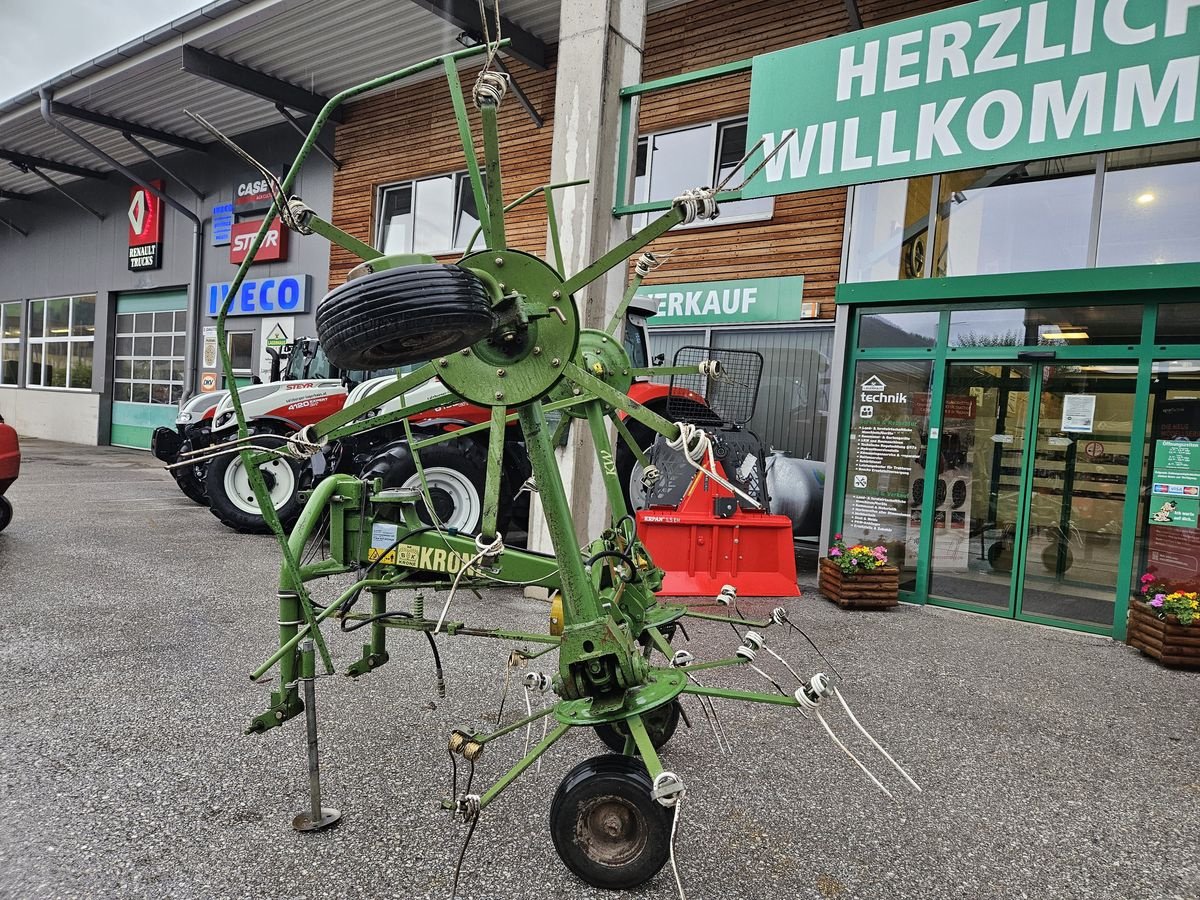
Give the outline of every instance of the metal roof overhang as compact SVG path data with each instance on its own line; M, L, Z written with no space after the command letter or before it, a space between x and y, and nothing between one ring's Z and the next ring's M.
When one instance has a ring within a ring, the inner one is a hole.
M121 131L138 136L157 155L211 144L211 137L183 112L185 108L199 113L226 134L235 135L282 122L276 102L307 113L300 102L306 94L319 102L345 88L445 52L462 49L456 38L465 29L419 0L219 0L56 77L22 95L0 103L0 154L56 163L55 181L67 185L86 171L106 173L112 168L42 121L37 93L46 89L71 128L124 165L139 165L146 159ZM525 54L558 42L559 0L505 0L501 8L506 20L522 31ZM45 183L34 174L0 162L0 201L18 193L23 198L46 190ZM185 59L217 59L229 63L203 75L187 69ZM681 0L651 0L651 8L673 5ZM268 100L273 81L280 94ZM240 72L247 83L231 86ZM263 89L251 94L248 83Z

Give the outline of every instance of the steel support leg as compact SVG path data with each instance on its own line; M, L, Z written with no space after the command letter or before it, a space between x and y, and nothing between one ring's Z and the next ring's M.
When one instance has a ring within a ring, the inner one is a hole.
M337 809L322 807L320 781L315 692L315 656L313 639L306 638L300 643L302 676L306 717L307 748L309 775L310 809L296 816L293 821L293 829L303 832L320 831L335 825L341 820L341 814Z

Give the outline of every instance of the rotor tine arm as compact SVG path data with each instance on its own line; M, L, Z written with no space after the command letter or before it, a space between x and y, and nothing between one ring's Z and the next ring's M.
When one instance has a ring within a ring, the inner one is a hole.
M616 432L640 464L644 467L651 465L650 461L631 433L628 427L616 411L611 411L608 416L614 427Z
M431 362L423 365L407 375L397 377L396 381L365 398L318 422L313 428L312 436L316 439L326 437L340 427L381 406L388 401L434 378L436 374L436 366Z
M491 425L488 442L481 533L488 542L496 537L498 533L497 526L500 497L500 488L506 429L506 409L502 406L493 406L491 410Z
M629 416L657 432L673 440L678 439L680 432L679 426L661 416L572 363L567 363L564 368L565 377L615 409L623 411Z

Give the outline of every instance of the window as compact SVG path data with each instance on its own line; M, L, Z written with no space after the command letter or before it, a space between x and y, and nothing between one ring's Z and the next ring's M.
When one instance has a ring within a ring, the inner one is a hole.
M925 177L860 185L854 189L851 210L851 226L845 278L848 283L881 281L924 277L925 269L932 187L932 177Z
M1101 214L1098 254L1098 266L1144 265L1200 261L1200 243L1195 239L1200 227L1200 140L1108 153Z
M253 340L254 336L252 332L229 332L227 336L227 349L230 359L232 369L235 375L248 376L252 374L253 366Z
M182 396L184 360L186 341L186 311L160 311L123 312L117 315L113 400L158 404L177 404Z
M27 386L90 390L92 386L93 356L95 325L95 295L29 301Z
M438 254L464 250L480 221L468 174L460 172L411 181L386 187L381 190L379 207L377 245L385 254L418 253Z
M727 188L737 188L745 175L736 167L746 152L746 119L724 121L645 136L638 141L634 199L635 203L672 200L686 190L716 186L732 175ZM699 220L690 227L770 219L773 213L773 197L721 203L719 219ZM639 214L633 223L640 229L649 219L648 214Z
M21 302L0 303L0 385L19 385L18 372L19 368L21 323L20 324Z

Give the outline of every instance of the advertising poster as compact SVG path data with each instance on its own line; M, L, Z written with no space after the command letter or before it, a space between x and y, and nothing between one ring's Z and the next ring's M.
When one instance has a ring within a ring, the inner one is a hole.
M1190 492L1200 488L1200 399L1167 400L1157 411L1154 448L1147 511L1147 569L1164 582L1189 589L1200 587L1200 529L1197 525L1198 496Z
M1200 442L1181 440L1158 440L1155 445L1149 512L1149 523L1157 526L1196 529L1197 515L1200 510Z

